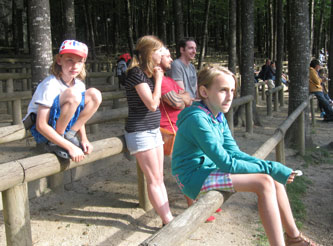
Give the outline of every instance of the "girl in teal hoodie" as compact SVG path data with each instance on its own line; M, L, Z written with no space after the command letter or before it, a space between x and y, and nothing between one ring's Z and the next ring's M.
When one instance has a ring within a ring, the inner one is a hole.
M184 194L195 200L199 194L212 190L218 190L234 192L255 192L258 197L258 207L260 216L268 238L271 245L316 245L301 234L296 226L290 206L284 185L293 182L296 173L289 168L278 162L262 160L251 156L241 151L238 147L230 132L224 113L228 112L232 102L237 82L235 76L227 69L217 66L207 66L198 73L198 94L202 100L185 109L179 114L177 123L178 129L172 156L172 173L176 178L178 185ZM285 240L283 234L283 227L285 231Z

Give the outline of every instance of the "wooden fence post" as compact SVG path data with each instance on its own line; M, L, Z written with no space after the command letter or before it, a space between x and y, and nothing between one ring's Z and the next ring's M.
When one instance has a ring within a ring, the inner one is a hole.
M230 131L231 131L232 135L234 135L234 124L233 113L234 115L233 109L231 106L228 112L227 111L226 117Z
M60 173L55 174L48 177L50 189L55 192L57 192L59 193L64 191L64 172L60 172Z
M267 98L266 96L267 111L267 116L272 116L272 94L269 89L266 93L267 95L266 94Z
M278 110L278 91L274 92L274 112L277 112Z
M6 240L8 246L32 246L32 241L30 219L29 207L28 192L27 183L25 182L2 192L4 221L6 234Z
M305 155L305 123L304 116L304 112L303 110L299 116L298 115L297 122L297 128L298 132L297 136L298 142L298 146L300 155L303 156Z
M139 165L138 161L136 162L137 166L138 185L139 202L139 206L146 211L148 211L152 209L152 206L149 200L147 188L146 180L142 171Z
M251 134L253 134L253 122L252 105L252 101L249 101L246 105L246 132L247 132Z
M265 86L265 82L263 83L261 89L262 87L262 100L264 101L266 99L265 88L266 84Z
M14 100L13 103L13 110L12 115L13 121L13 125L17 125L22 123L22 114L21 105L21 101L19 98L18 100Z
M316 124L315 113L314 98L315 97L311 97L310 101L310 105L311 113L312 122L313 128Z
M284 107L284 89L282 88L279 92L279 98L280 108Z
M286 163L285 160L285 151L284 136L278 144L277 143L276 150L276 161L284 164Z
M257 84L259 83L255 84L255 99L257 104L259 104L259 84Z
M27 79L23 79L22 82L22 90L24 91L28 90L28 80ZM23 67L22 69L22 73L25 73L26 75L27 71L26 67Z
M13 93L14 91L13 79L11 78L7 80L6 83L6 92L9 93ZM7 113L11 115L13 114L12 101L8 101L7 104Z

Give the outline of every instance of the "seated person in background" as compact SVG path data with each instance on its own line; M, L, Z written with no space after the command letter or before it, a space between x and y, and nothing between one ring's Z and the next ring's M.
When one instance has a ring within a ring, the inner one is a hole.
M276 64L275 62L271 62L271 71L273 75L272 78L272 79L275 83L276 77ZM283 72L281 75L281 79L282 85L287 86L288 86L288 81L287 77Z
M319 107L323 109L325 113L324 118L324 120L331 121L333 121L333 109L331 105L330 106L330 102L325 96L323 90L322 83L322 79L319 77L318 72L321 68L321 64L319 60L315 59L313 59L310 64L309 73L309 89L310 93L314 94L316 97L319 103Z
M86 75L85 67L85 63L88 53L88 49L85 44L74 40L65 40L60 47L59 52L55 57L50 70L51 74L40 83L37 88L28 107L28 112L24 119L24 124L35 117L35 123L25 128L30 130L32 135L38 144L45 144L45 150L49 152L53 152L58 156L65 159L71 159L76 162L82 161L86 154L90 154L93 148L86 135L85 124L93 115L97 110L102 100L101 92L94 88L86 89L83 81ZM80 140L76 136L78 133Z
M227 69L217 66L207 66L198 73L198 95L202 100L194 103L179 114L177 123L178 129L172 157L172 173L175 177L178 185L184 194L195 200L199 195L212 190L231 192L254 192L258 197L258 209L261 220L270 244L271 245L304 246L313 246L317 245L303 236L298 229L294 220L286 191L285 184L293 182L296 172L282 164L278 162L262 160L251 156L241 151L232 136L224 115L230 108L236 88L236 77Z
M333 105L333 102L331 98L329 97L327 87L328 79L326 75L326 72L324 68L323 68L318 71L318 75L319 77L322 81L321 85L323 89L323 93L324 97L328 100L331 106ZM322 108L322 104L319 104L319 106L321 113L321 117L324 117L325 113L326 114L323 107Z
M272 68L271 64L271 60L270 59L266 59L266 63L263 65L258 77L264 81L267 85L269 89L271 89L275 87L274 81L275 77L275 72Z

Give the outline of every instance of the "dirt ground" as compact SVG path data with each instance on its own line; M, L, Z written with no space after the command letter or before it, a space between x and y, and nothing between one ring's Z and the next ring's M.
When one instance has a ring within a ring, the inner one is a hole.
M160 229L161 221L154 211L145 212L138 207L137 192L136 163L123 158L107 170L103 170L83 178L66 187L66 191L59 194L52 192L30 200L31 222L33 246L130 246L138 244ZM183 246L252 245L266 245L260 243L260 237L263 233L257 211L256 196L249 194L239 193L232 196L222 207L222 212L216 215L216 220L212 223L205 223L184 242ZM331 163L322 163L312 164L306 167L304 159L291 149L286 149L286 164L294 169L301 169L306 177L312 181L304 198L307 214L302 230L304 234L324 245L328 246L333 245L333 167L332 163L333 155L333 149L330 153ZM252 154L272 135L276 127L285 119L287 112L286 106L282 111L273 113L273 119L265 116L266 108L258 107L263 118L264 127L255 127L253 136L246 134L244 128L235 128L235 138L243 151ZM171 175L170 163L166 162L165 167L165 181L167 188L172 212L176 216L186 209L186 202L176 185L175 181ZM28 155L33 145L29 146L25 140L0 146L1 163L18 158L22 158ZM317 125L312 131L312 137L316 146L323 146L333 141L333 122L327 123L318 118ZM109 137L119 134L122 124L109 123L100 127L99 134L89 136L91 140ZM1 213L0 218L0 246L6 245L3 217ZM268 158L275 160L274 152Z

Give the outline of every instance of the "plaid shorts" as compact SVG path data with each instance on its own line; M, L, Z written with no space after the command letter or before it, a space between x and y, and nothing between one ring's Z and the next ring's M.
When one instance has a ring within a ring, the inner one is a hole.
M221 169L217 169L213 171L212 171L208 177L206 179L203 184L201 188L200 193L201 194L205 193L211 190L218 190L230 192L235 192L232 182L231 178L230 177L230 173L225 173L220 170Z

